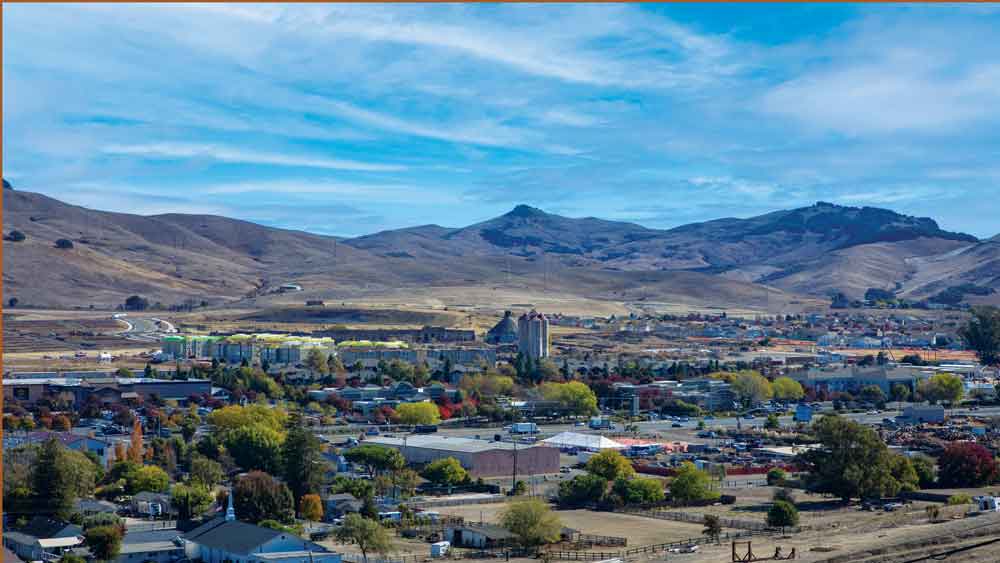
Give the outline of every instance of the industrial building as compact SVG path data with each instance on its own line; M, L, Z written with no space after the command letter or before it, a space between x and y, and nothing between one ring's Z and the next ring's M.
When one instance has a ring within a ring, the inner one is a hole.
M486 343L498 345L516 344L519 338L518 327L512 317L511 311L505 311L504 316L500 321L487 332L485 339Z
M523 314L518 320L518 339L519 351L525 355L535 360L549 357L549 321L544 315L533 310L529 313Z
M272 364L297 364L305 361L311 349L318 349L326 356L335 353L334 339L326 337L314 337L264 333L257 334L236 334L228 336L186 335L167 335L161 341L161 350L163 355L170 359L196 358L201 359L216 359L230 363L239 363L243 361L265 361Z
M162 400L175 400L183 404L192 396L211 395L211 382L207 380L167 380L151 378L129 378L125 377L85 378L58 377L58 378L16 379L3 379L4 401L19 402L25 405L32 405L42 399L64 401L71 405L82 405L91 397L96 397L101 403L113 404L136 399L147 400L154 396Z
M530 475L558 473L560 468L560 456L559 449L545 445L530 445L433 435L414 435L403 438L379 436L366 438L365 443L381 445L394 448L401 452L408 463L422 465L445 457L455 457L469 473L472 478L508 477L516 473L520 475Z

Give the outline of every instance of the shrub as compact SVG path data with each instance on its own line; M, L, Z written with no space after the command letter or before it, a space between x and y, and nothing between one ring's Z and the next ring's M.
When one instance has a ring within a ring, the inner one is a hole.
M962 505L966 504L970 504L972 501L971 497L968 494L961 493L952 495L948 498L947 503L950 506Z
M972 487L985 485L996 479L998 473L997 464L989 450L980 444L972 443L954 443L946 447L938 462L938 482L943 487Z
M794 505L796 500L794 495L790 489L786 488L782 488L775 491L773 495L773 501L784 501L790 504Z
M767 473L766 479L769 486L781 485L783 483L787 480L787 473L780 468L771 468Z
M778 501L774 502L767 515L767 524L772 527L777 527L782 528L796 526L799 521L799 517L797 509L791 504L785 501Z
M938 520L940 513L940 507L936 505L931 505L926 507L925 508L925 512L929 520L934 521Z

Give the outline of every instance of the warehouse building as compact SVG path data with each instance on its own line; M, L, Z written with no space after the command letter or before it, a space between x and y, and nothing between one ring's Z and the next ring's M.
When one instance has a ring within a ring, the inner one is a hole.
M530 475L558 473L560 468L560 455L558 449L544 445L528 445L463 438L432 435L413 435L405 438L387 437L371 437L366 439L365 443L381 445L399 450L409 464L423 465L441 458L455 457L469 473L472 478L506 477L512 475L515 471L520 475Z
M86 379L65 377L56 378L20 379L3 379L4 400L30 406L43 399L51 401L65 402L71 405L84 405L90 397L96 397L102 404L116 404L123 401L140 399L145 401L155 396L161 400L175 400L183 404L192 396L211 395L211 382L207 380L169 380L150 378L137 378L115 377Z

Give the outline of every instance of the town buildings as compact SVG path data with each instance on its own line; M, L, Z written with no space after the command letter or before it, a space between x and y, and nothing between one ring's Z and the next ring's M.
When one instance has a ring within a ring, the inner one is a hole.
M168 380L152 378L116 377L75 378L71 377L33 378L5 378L3 380L4 401L19 402L26 406L30 406L43 399L65 403L71 406L84 404L93 397L103 404L117 404L136 399L148 400L154 396L160 400L174 400L184 404L192 396L211 395L211 382L207 380L190 379L186 380Z
M409 464L425 464L441 458L455 457L469 473L472 478L509 476L516 472L523 475L532 475L558 473L560 467L559 450L545 445L518 445L514 443L432 435L416 435L403 438L378 436L367 438L365 442L394 448L400 451Z

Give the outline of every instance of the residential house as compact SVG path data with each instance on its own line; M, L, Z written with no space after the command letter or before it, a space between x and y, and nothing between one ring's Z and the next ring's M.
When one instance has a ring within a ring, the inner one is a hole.
M507 546L513 543L515 537L510 531L497 525L491 524L479 523L446 528L444 537L448 538L452 546L471 547L485 549Z
M231 494L229 504L225 517L216 518L199 526L182 536L186 556L193 560L197 559L207 563L341 563L341 555L315 543L308 541L288 532L258 526L236 520Z
M169 494L144 491L133 495L131 502L131 508L134 513L141 516L153 518L172 515L175 511L171 503L171 498Z
M341 517L349 513L356 513L360 511L364 503L349 493L336 494L328 495L322 498L324 506L324 518L328 521Z
M80 526L62 521L41 516L36 516L23 527L5 527L3 535L3 545L22 559L26 561L54 560L60 558L63 552L83 544L82 530Z
M114 563L171 563L185 558L184 542L181 538L181 533L175 529L135 532L128 531L123 538L120 553Z

